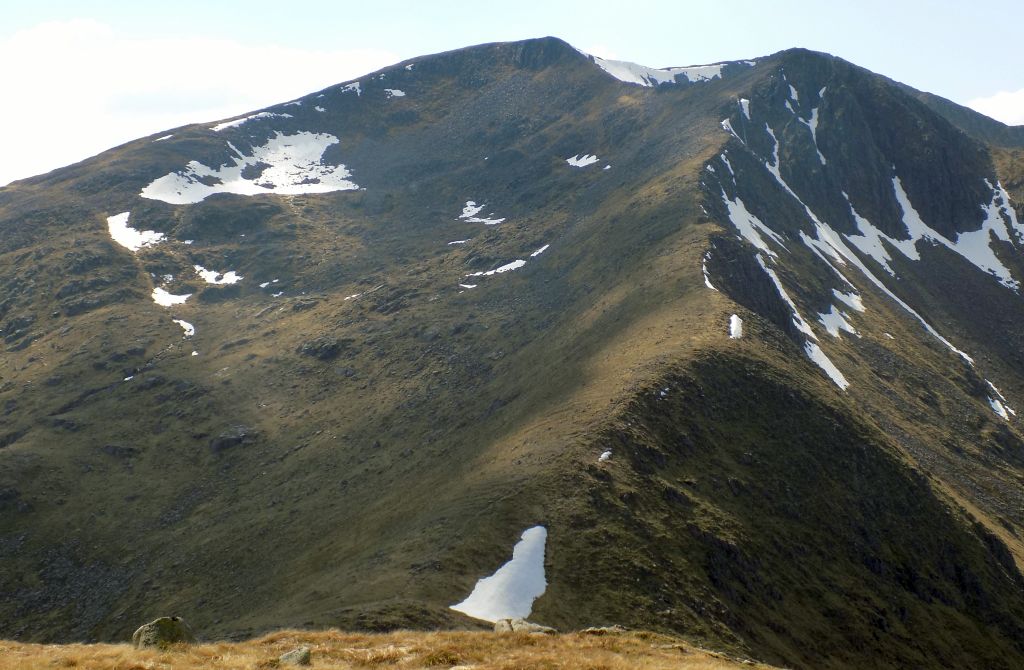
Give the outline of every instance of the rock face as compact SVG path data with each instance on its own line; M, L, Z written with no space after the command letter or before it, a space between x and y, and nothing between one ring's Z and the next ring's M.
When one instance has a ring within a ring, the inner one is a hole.
M141 626L135 631L132 637L133 644L136 648L155 647L161 647L176 643L194 643L196 638L191 628L181 617L162 617Z
M279 660L281 664L288 665L306 666L311 665L311 651L309 647L299 647L280 656Z
M505 633L518 632L548 634L556 634L557 632L554 628L527 621L521 618L514 618L510 619L500 619L494 623L494 633Z

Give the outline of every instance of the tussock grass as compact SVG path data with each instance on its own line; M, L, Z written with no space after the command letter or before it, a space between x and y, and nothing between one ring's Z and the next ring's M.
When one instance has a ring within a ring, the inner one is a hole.
M563 669L624 670L635 668L713 670L763 666L729 658L691 646L677 638L642 632L597 637L573 633L556 635L498 634L483 632L397 632L385 634L361 634L330 630L314 632L282 631L244 642L215 642L193 645L174 645L166 649L136 650L128 644L85 644L47 645L0 641L0 670L20 670L40 668L78 668L84 670L197 670L202 669L249 670L289 667L278 664L278 656L299 646L311 647L313 667L328 669L393 668L455 668L481 670L559 670Z

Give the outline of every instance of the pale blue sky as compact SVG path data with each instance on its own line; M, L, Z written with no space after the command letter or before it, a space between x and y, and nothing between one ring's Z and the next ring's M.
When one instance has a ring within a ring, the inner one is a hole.
M19 154L18 147L0 159L0 184L95 153L103 148L172 125L240 113L352 77L394 61L479 43L555 35L586 51L656 67L693 64L754 57L797 46L826 51L893 78L1018 123L1024 123L1024 53L1015 34L1024 23L1024 1L994 0L985 3L861 0L857 2L750 1L706 2L605 1L571 2L521 0L514 3L378 0L352 2L319 0L251 0L243 2L207 0L131 1L13 0L0 6L0 83L7 99L47 99L46 85L78 94L80 114L47 121L54 146L76 144L69 153L53 149L49 165ZM21 118L0 117L0 139L11 150L15 133L2 131L16 123L22 136L33 107L17 106ZM95 128L108 119L109 133ZM20 63L13 74L8 62Z

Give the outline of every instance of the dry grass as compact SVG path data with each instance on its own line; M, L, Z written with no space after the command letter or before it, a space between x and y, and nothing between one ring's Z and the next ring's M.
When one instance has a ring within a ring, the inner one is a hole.
M474 632L358 634L333 630L318 632L283 631L240 643L217 642L157 650L136 650L127 644L93 644L45 645L0 641L0 670L20 670L40 668L79 668L85 670L183 670L220 668L229 670L281 668L277 660L280 655L302 645L312 648L313 668L448 668L508 670L579 669L601 670L654 669L725 669L741 667L769 667L729 658L688 645L677 638L641 632L604 636L565 634L555 636Z

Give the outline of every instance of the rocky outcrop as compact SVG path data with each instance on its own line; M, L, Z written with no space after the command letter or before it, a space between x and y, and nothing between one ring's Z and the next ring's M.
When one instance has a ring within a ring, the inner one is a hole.
M132 643L136 648L161 647L177 643L194 643L196 639L192 629L182 618L176 616L172 617L161 617L138 628L132 636Z
M556 634L557 632L554 628L527 621L521 618L512 618L508 619L500 619L494 623L494 633L505 633L518 632L548 634Z
M311 648L304 646L283 654L279 658L280 664L285 665L307 666L311 665Z

